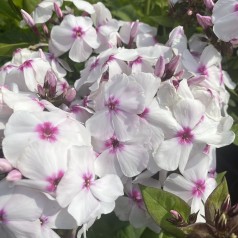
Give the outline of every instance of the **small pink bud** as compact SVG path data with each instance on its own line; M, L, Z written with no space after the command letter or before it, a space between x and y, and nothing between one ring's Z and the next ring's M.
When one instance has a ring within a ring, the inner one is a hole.
M130 32L131 38L135 39L134 38L137 36L139 24L139 20L138 20L134 22L132 22L131 33Z
M5 173L10 172L13 168L11 164L5 159L4 158L0 158L0 172Z
M182 70L175 74L174 77L178 80L180 80L183 76L185 71L183 68Z
M156 63L155 68L154 74L158 77L162 78L161 77L163 76L165 69L165 60L163 56L160 56Z
M23 18L27 25L31 27L31 28L35 26L35 23L33 19L30 14L29 14L25 11L22 9L20 10Z
M42 24L42 28L45 35L48 36L49 36L49 30L46 24Z
M181 56L179 55L177 55L173 57L170 62L165 65L165 70L166 76L165 74L165 79L169 79L170 78L174 75L175 71L178 66L180 62Z
M37 89L39 96L44 97L46 96L44 88L40 85L38 83L37 88Z
M49 86L52 87L56 87L57 83L57 78L55 74L50 70L48 70L45 77L45 81L48 82Z
M176 219L178 220L182 219L181 218L180 212L179 214L178 212L174 210L170 210L171 215Z
M213 0L204 0L204 3L207 9L209 10L213 10L214 4Z
M71 89L68 89L65 95L65 97L66 101L71 102L73 101L76 96L76 90L73 88L69 88Z
M6 177L7 182L8 181L13 181L11 182L17 181L22 179L22 175L19 170L13 169L15 170L10 171Z
M54 2L54 9L58 18L61 19L63 18L63 14L61 9L57 2Z
M212 20L210 16L203 16L199 14L196 14L197 22L198 20L199 25L201 25L203 29L206 29L213 25Z

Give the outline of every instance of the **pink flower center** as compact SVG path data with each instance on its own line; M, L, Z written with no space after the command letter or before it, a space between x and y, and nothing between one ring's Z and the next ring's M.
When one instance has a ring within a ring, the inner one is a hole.
M145 108L143 112L140 114L137 115L140 116L142 118L146 118L146 117L148 114L149 113L149 109L147 108Z
M48 217L42 215L39 220L40 220L41 227L42 226L43 226L48 223Z
M179 131L176 136L177 138L178 136L179 143L182 144L191 144L193 142L194 136L192 133L192 130L189 128L183 128L183 130Z
M111 111L116 111L119 109L117 108L119 105L119 100L115 98L113 97L115 96L110 96L108 100L105 104L105 106L107 106L110 112Z
M81 27L77 27L73 28L73 37L76 38L81 38L83 36L84 32Z
M93 176L91 173L86 173L88 174L84 174L83 177L84 183L83 184L83 188L89 189L93 182L94 181Z
M142 62L142 58L140 56L133 61L129 62L129 66L131 67L135 64L141 64Z
M0 225L2 223L6 223L7 221L6 217L6 213L2 208L0 211Z
M37 125L35 131L38 132L40 139L49 141L50 142L55 142L57 140L57 136L59 133L58 127L54 126L51 122L43 122L45 123L39 124Z
M64 171L59 171L58 173L51 176L47 178L48 183L49 181L49 186L47 186L46 190L49 192L55 192L59 183L64 175Z
M201 75L205 75L208 76L208 71L206 66L204 65L200 65L198 69L197 68L197 72L201 74Z
M238 4L235 4L234 7L234 12L238 12Z
M122 150L124 146L116 137L113 137L111 138L105 142L105 146L106 148L110 148L110 152L113 153L114 153L118 150Z
M143 202L142 196L140 192L141 191L136 190L138 189L133 188L131 192L129 193L129 197L136 203L138 207L142 207L141 206Z
M196 197L202 197L203 193L204 193L206 188L205 181L203 180L198 180L197 183L196 181L192 190L192 195Z
M22 65L21 64L19 68L22 72L24 69L25 68L32 68L32 62L34 61L30 60L25 61Z

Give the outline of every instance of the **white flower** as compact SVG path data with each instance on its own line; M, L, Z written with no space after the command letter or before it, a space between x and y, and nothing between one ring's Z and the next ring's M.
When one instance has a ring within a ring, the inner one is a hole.
M72 15L67 15L63 20L59 26L54 26L51 32L51 39L53 44L55 48L63 52L67 52L69 49L69 55L70 59L76 62L82 62L88 59L92 52L92 48L95 49L99 46L96 30L92 26L92 22L91 18L87 17L76 17Z

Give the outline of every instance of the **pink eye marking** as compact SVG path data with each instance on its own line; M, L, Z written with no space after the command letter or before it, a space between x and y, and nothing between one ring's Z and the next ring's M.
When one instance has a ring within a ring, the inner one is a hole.
M6 214L5 210L1 209L0 212L0 224L2 223L4 223L2 224L7 223Z
M89 189L90 187L93 183L94 179L93 180L93 175L89 173L85 174L83 176L84 183L83 184L83 188Z
M234 12L238 12L238 4L235 4L234 7Z
M49 192L55 192L59 183L64 175L64 171L59 171L58 173L51 176L46 179L49 183L49 184L46 189Z
M143 203L142 195L141 195L140 191L136 190L138 189L133 188L131 192L129 193L129 197L136 203L138 207L141 207Z
M208 75L208 71L206 66L204 65L200 65L200 66L197 70L197 72L203 75L209 76Z
M183 130L179 131L176 136L177 138L178 136L179 143L182 144L191 144L193 142L194 136L192 133L192 130L189 128L183 128Z
M203 193L204 193L206 188L205 181L203 180L197 180L199 181L195 182L195 184L192 190L192 195L198 197L202 197Z
M140 116L142 118L146 118L146 117L148 114L150 110L147 108L145 108L143 112L140 114L137 115Z
M57 136L59 133L58 127L53 125L51 122L45 122L41 124L39 124L37 125L35 131L38 132L40 139L45 140L46 140L53 143L54 142L57 140Z
M99 64L99 59L96 59L95 62L93 62L90 66L90 70L88 71L91 71L96 68Z
M24 68L32 68L32 64L33 60L29 60L25 61L22 65L21 64L19 68L22 72Z
M115 96L110 96L108 100L105 104L105 106L107 106L110 112L111 111L117 111L118 109L119 104L119 100L114 97Z
M42 215L39 220L40 220L41 227L42 226L43 226L48 223L48 217Z
M84 32L81 27L76 27L74 28L73 29L73 38L81 38L84 34Z
M131 67L135 64L142 64L142 58L140 56L133 61L129 62L129 66Z
M110 139L105 142L105 146L106 148L110 148L110 153L116 153L116 151L121 150L123 149L124 145L119 141L118 140L116 137L111 137Z

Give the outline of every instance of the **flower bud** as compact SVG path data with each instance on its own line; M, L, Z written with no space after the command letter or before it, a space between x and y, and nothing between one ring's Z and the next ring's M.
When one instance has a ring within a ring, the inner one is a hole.
M171 215L176 219L179 220L183 219L182 218L181 214L174 210L170 210Z
M218 223L217 221L216 226L217 230L221 231L222 232L226 230L227 226L227 218L225 214L226 213L222 213L218 220Z
M5 159L4 158L0 158L0 172L5 173L10 172L13 168L11 164Z
M45 35L48 36L49 36L49 30L46 24L42 24L42 28Z
M38 83L37 88L37 90L40 97L45 98L46 94L44 88L40 85Z
M228 216L231 217L237 216L238 214L238 204L236 204L232 206L228 212Z
M165 69L165 58L162 56L160 56L155 65L155 69L154 73L156 76L161 78L163 76Z
M179 55L177 55L173 57L170 62L165 65L165 74L166 74L164 78L163 78L164 80L169 79L174 75L174 73L180 62L181 56Z
M190 224L194 224L196 222L199 211L196 213L190 214L188 218L188 223Z
M204 0L204 3L207 9L209 10L213 10L214 4L213 0Z
M138 20L132 23L132 25L130 35L131 33L131 38L133 38L133 39L137 36L139 24L139 21Z
M227 213L230 209L231 207L231 201L229 193L226 198L223 202L221 206L221 210L220 208L221 212Z
M63 18L63 14L61 9L57 2L54 2L54 9L58 18L61 19Z
M196 17L198 22L200 26L202 26L203 29L206 29L213 25L212 20L210 16L203 16L199 14L196 14Z
M23 9L19 10L21 11L21 14L23 18L27 25L31 27L31 28L35 26L35 23L33 19L30 14L29 14L25 11Z
M22 175L19 170L13 169L15 170L10 171L6 177L7 182L8 181L13 181L11 182L17 181L22 179Z
M51 97L54 97L56 93L57 78L55 74L50 70L48 70L45 77L45 81L47 82L49 89L48 88L49 92L48 93L50 94L47 96Z

